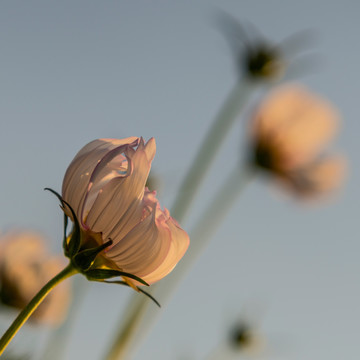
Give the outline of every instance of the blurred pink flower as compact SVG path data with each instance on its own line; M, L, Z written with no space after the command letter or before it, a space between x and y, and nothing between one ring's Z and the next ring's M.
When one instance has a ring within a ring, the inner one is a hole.
M295 194L303 196L310 196L322 194L339 186L344 176L344 160L338 156L334 157L324 157L320 152L325 145L332 139L337 130L338 114L331 104L318 96L311 93L299 86L293 85L286 85L274 90L261 104L257 110L251 124L252 128L252 152L253 162L258 167L274 175Z
M81 249L98 246L111 239L112 245L99 254L102 262L101 266L105 268L123 271L138 276L148 283L153 283L161 279L171 272L188 248L189 238L187 234L170 215L167 209L162 210L154 192L150 192L145 186L156 149L155 139L151 139L145 144L143 138L132 137L123 139L100 139L92 141L81 149L68 167L63 181L62 194L64 200L73 208L81 227ZM71 217L70 209L65 209L67 215Z
M59 257L49 256L48 252L46 248L45 239L40 235L34 232L26 231L10 231L1 237L0 242L0 298L2 303L22 310L30 301L33 297L45 284L62 270L64 266L63 257ZM66 282L56 287L46 298L43 302L30 318L30 320L43 323L50 325L59 325L64 319L67 313L70 297L70 284Z

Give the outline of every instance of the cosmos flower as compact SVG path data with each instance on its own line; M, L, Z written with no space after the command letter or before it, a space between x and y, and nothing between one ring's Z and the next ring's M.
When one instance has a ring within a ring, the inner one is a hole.
M34 232L24 231L10 231L2 236L0 240L0 300L3 304L17 308L22 309L28 304L33 297L42 287L48 281L58 273L64 266L62 257L49 256L48 252L45 245L45 239L40 235ZM50 325L59 325L64 319L67 313L70 297L70 290L69 283L62 283L52 291L30 318L34 322L44 323Z
M123 139L100 139L92 141L81 149L68 167L63 181L62 194L63 199L70 205L77 217L81 230L81 250L100 246L111 240L112 244L99 254L93 267L117 270L135 275L150 284L160 280L169 273L183 256L189 245L189 238L187 234L170 215L167 209L162 210L156 197L156 191L151 192L145 185L156 150L155 139L151 139L145 144L142 138L131 137ZM72 212L65 206L66 214L72 218Z
M288 85L277 88L264 100L256 111L251 123L251 163L268 173L273 175L297 195L306 196L311 196L323 194L337 187L343 178L344 170L344 161L338 157L332 157L324 156L321 152L323 148L332 138L336 132L338 120L338 115L335 109L325 100L297 85Z

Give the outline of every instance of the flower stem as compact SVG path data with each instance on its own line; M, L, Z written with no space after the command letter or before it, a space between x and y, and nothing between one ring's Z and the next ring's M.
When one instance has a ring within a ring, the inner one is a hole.
M209 169L212 162L245 103L249 96L255 88L255 83L248 79L244 79L242 82L238 82L231 92L221 108L212 125L208 131L181 185L171 211L171 215L179 222L183 222L186 215L189 210L195 194ZM123 359L131 347L134 340L140 330L146 332L150 325L154 321L153 316L148 314L147 307L149 303L145 297L136 295L131 296L127 320L124 325L120 328L115 338L105 359L112 360ZM150 293L154 294L159 289L163 294L165 298L170 296L170 291L167 290L165 285L159 284L151 285ZM144 325L146 316L150 316L152 318ZM169 288L174 289L175 282ZM167 286L169 287L170 281L166 281ZM194 240L191 236L191 242L193 245ZM164 299L162 296L161 300L163 303ZM163 283L167 279L162 279ZM182 271L176 271L178 274ZM184 260L183 258L180 265Z
M34 297L30 302L20 313L16 318L8 329L4 334L0 340L0 357L2 353L3 353L7 346L22 326L37 308L52 289L61 282L67 278L78 273L71 263L59 273L46 284L43 287Z
M184 256L177 266L175 271L171 273L159 283L152 285L149 292L163 303L168 300L180 281L201 253L210 239L215 234L217 229L236 201L244 188L254 176L254 169L246 166L241 170L238 168L234 169L227 178L206 209L190 234L191 241L189 250ZM132 301L129 307L126 321L118 333L105 359L108 360L115 360L124 359L131 348L135 339L138 344L150 329L159 313L158 309L152 312L149 308L149 302L147 298L140 296L136 296Z
M171 210L171 215L180 223L183 221L192 203L195 194L208 171L213 160L220 147L235 121L252 90L253 90L256 84L245 78L243 82L238 82L229 95L219 112L212 125L209 129L196 155L190 168L181 185L174 204Z

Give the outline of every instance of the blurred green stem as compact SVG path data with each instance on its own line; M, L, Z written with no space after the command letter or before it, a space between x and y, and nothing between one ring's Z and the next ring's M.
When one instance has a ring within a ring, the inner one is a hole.
M162 303L167 300L175 289L181 279L198 257L212 236L214 236L218 227L229 212L241 193L245 185L254 177L254 170L246 166L242 171L238 168L234 169L214 197L190 234L191 241L189 249L174 271L160 282L151 286L150 293L157 298L161 299ZM158 309L148 310L150 302L145 296L135 296L128 309L127 319L121 328L105 360L115 360L124 359L134 341L140 342L141 340L148 331L159 313Z
M0 357L2 353L3 353L7 346L22 326L37 308L52 289L61 282L67 278L78 273L71 263L57 275L46 284L44 286L34 297L30 302L20 313L14 321L9 328L4 334L0 340Z
M171 215L180 223L183 222L197 191L210 167L210 166L236 119L240 113L248 98L257 85L249 79L245 79L241 82L238 82L229 95L208 131L194 159L192 164L181 185L171 211ZM115 338L105 359L108 360L115 360L124 359L131 347L135 339L138 340L138 333L147 331L153 321L156 315L152 316L148 314L147 307L149 303L147 298L138 294L131 295L130 303L126 310L127 312L127 319L121 327ZM150 294L161 294L159 300L163 303L165 298L169 296L172 289L177 281L173 281L173 275L180 279L187 268L184 264L192 261L204 246L203 241L206 237L202 236L198 239L190 234L191 242L191 246L187 253L177 266L177 270L172 272L171 276L167 276L172 280L164 279L159 283L151 286ZM222 209L222 213L217 214L219 219L210 220L206 217L216 215L211 212L207 211L199 224L209 223L211 228L215 228L223 218L227 212ZM238 178L231 178L226 181L225 188L220 189L220 193L225 192L229 185L237 187L242 181ZM236 197L234 193L225 197L232 203ZM194 230L195 235L203 230L198 227ZM207 235L211 235L215 232L205 229ZM148 321L143 320L148 315L153 318ZM226 208L225 200L220 199L221 200ZM220 198L218 195L214 201ZM184 271L178 269L180 266Z
M230 130L241 110L256 84L249 79L245 79L241 82L238 82L229 95L219 112L212 125L209 129L199 149L187 174L184 178L175 201L171 210L171 214L179 223L183 222L197 191L208 171L212 162Z

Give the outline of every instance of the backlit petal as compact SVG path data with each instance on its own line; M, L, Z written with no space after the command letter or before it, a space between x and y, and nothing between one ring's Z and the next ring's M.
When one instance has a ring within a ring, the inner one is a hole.
M86 223L89 228L96 232L101 230L103 232L110 233L123 216L128 210L132 206L138 202L143 198L146 181L151 167L151 163L155 149L155 142L151 140L145 147L142 138L138 148L135 152L130 148L125 151L129 162L128 176L121 178L116 178L107 184L98 195L87 217Z
M189 245L189 238L186 232L182 229L179 226L174 219L170 218L167 222L171 235L171 238L166 240L170 241L170 247L168 252L165 258L159 267L152 272L143 277L143 280L151 284L161 279L170 273L176 265L184 255Z
M155 219L155 210L153 214L141 222L131 231L116 245L107 252L106 251L106 256L112 260L122 269L127 272L133 273L142 278L153 272L155 270L161 265L169 252L170 246L171 234L169 229L166 225L157 226Z
M100 163L104 156L114 149L121 147L123 145L136 142L139 138L133 137L119 140L113 139L100 139L92 141L81 149L70 164L65 174L63 182L62 193L63 198L72 206L76 214L80 217L89 185L90 179L96 167Z

